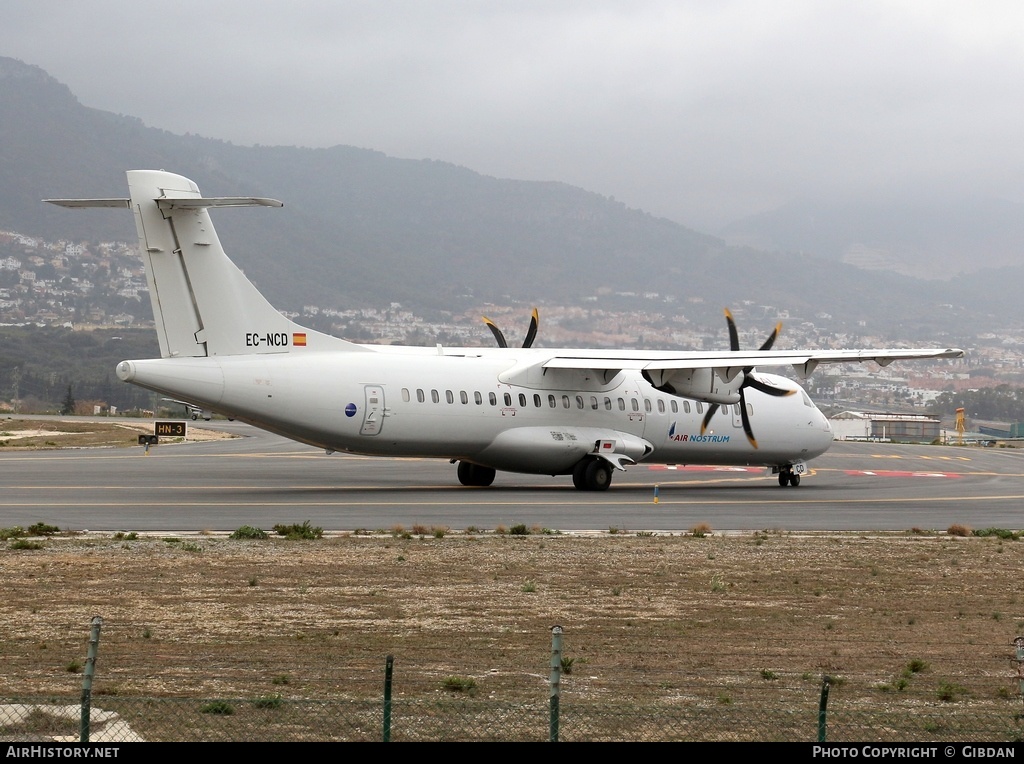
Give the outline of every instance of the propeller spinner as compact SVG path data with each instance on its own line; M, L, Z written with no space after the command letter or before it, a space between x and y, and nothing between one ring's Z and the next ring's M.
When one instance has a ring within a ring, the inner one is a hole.
M739 402L742 426L748 440L754 448L758 447L749 419L744 393L744 388L751 387L770 396L782 397L791 395L796 391L778 388L762 382L752 375L753 366L742 369L744 377L739 390ZM737 353L740 349L737 329L731 312L725 308L725 314L728 326L730 345L730 350ZM719 408L719 404L711 403L701 425L701 434L704 434L712 418ZM758 350L765 351L771 349L782 327L781 321Z
M539 323L539 316L538 311L535 307L532 311L530 325L525 338L522 344L522 348L531 348L537 334ZM508 348L507 341L503 333L497 325L490 319L486 316L482 316L483 320L491 331L497 342L499 348Z

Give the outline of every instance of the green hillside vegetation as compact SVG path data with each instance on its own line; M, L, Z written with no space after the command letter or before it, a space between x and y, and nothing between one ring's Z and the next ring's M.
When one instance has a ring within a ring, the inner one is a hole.
M0 400L20 399L19 409L24 412L57 413L67 395L69 384L75 400L82 406L91 402L115 406L122 411L140 408L152 408L158 397L137 387L125 384L116 378L115 369L118 362L130 358L159 357L159 348L154 330L130 330L114 329L83 331L52 327L0 327Z

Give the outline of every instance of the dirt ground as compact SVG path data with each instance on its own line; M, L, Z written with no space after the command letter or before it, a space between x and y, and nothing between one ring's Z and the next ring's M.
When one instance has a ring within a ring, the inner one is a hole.
M358 698L379 696L385 655L394 655L397 687L408 697L437 697L462 692L513 700L546 697L553 626L564 629L565 691L586 699L661 702L690 697L721 705L751 699L815 704L824 674L836 678L833 692L867 703L962 703L974 706L1021 702L1014 639L1024 633L1021 581L1024 544L1013 535L958 536L941 529L914 529L892 534L798 534L779 531L722 535L709 530L673 535L596 534L582 537L544 529L469 529L465 532L413 527L334 535L317 540L234 540L221 535L13 537L0 541L0 697L79 692L92 616L103 617L95 684L97 694L214 697ZM136 445L139 430L119 420L104 429L92 424L0 420L0 444L5 448L50 448L71 445Z
M815 701L823 674L839 678L836 691L869 701L1002 703L1019 697L1013 639L1024 632L1020 587L1024 542L993 537L959 537L928 531L873 536L788 534L633 536L605 533L590 538L537 531L524 536L487 532L458 534L399 528L363 535L339 535L318 540L233 540L222 536L46 538L32 545L9 540L0 545L0 657L4 665L0 696L78 692L92 616L103 617L95 690L98 694L249 698L272 692L295 698L353 698L378 696L385 656L392 653L403 694L433 698L453 691L450 677L470 679L473 691L508 700L544 696L549 669L552 626L562 626L569 669L562 688L589 699L662 701L683 696L728 703L750 694Z

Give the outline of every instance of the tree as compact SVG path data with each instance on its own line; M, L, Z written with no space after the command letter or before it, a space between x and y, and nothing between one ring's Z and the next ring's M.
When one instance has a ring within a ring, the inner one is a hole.
M76 403L73 395L71 383L68 383L67 391L60 410L60 415L69 415L75 413Z

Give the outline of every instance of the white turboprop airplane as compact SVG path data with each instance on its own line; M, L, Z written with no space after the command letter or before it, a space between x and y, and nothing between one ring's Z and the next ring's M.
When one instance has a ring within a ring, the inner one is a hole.
M134 212L161 350L161 359L125 360L115 370L121 380L326 450L375 455L446 458L458 464L458 479L466 486L490 486L497 471L571 476L578 490L606 490L615 470L640 462L666 464L760 465L778 474L779 485L798 486L808 460L827 451L833 439L829 423L800 386L786 378L756 371L759 366L792 366L806 378L819 364L871 360L883 366L896 359L960 358L960 349L771 350L778 327L758 351L740 352L733 318L727 314L731 350L715 352L517 348L463 348L360 345L302 327L276 311L226 255L211 223L210 207L283 206L280 201L250 197L203 198L194 182L164 171L128 171L129 199L47 199L65 207L127 207Z

